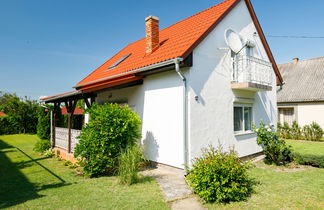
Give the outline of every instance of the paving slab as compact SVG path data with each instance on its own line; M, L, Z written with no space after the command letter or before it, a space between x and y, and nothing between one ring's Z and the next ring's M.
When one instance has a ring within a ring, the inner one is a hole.
M196 210L205 209L201 205L198 198L194 196L192 190L189 188L184 179L184 170L179 169L159 164L156 168L147 170L140 172L145 176L150 176L155 178L163 192L165 197L166 202L170 204L171 209L177 209Z

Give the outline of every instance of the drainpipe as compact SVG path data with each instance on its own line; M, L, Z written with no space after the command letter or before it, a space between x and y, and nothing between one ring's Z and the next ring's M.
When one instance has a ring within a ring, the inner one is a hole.
M176 73L177 73L182 80L183 82L183 151L184 165L185 167L188 163L188 157L187 132L187 82L186 78L182 72L180 70L180 61L182 61L182 58L178 58L174 60Z

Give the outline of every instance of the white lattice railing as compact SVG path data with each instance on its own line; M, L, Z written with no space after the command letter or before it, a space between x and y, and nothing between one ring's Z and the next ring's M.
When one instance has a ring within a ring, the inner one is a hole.
M240 83L247 82L252 82L258 84L266 85L271 86L272 84L272 77L273 71L271 63L261 59L250 56L244 55L239 55L234 58L234 65L232 73L232 82Z
M74 152L75 147L79 140L79 139L76 138L80 135L81 130L71 129L71 151Z
M68 128L55 127L55 146L61 148L68 150ZM78 143L78 139L77 138L80 134L81 130L71 129L71 150L73 153L76 144Z

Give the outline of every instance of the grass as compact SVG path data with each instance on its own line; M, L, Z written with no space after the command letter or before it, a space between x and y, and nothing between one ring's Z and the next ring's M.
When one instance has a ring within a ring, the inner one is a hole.
M104 177L91 179L83 176L76 176L74 170L67 168L63 163L52 158L44 158L37 153L33 152L33 146L38 139L35 135L10 135L6 136L0 136L0 208L21 209L169 209L164 200L158 185L154 179L148 178L142 178L139 183L129 186L125 186L119 185L116 177Z
M279 167L272 165L267 165L262 162L258 162L255 168L250 169L251 176L255 178L259 183L255 188L256 191L247 201L223 205L215 204L205 204L205 207L212 209L324 209L324 169L302 166L299 168ZM292 146L295 151L305 154L318 154L316 155L324 154L324 143L322 142L296 141L288 140L287 143Z
M284 140L288 143L287 144L292 146L293 150L301 154L306 155L324 155L324 142L305 141L299 140Z

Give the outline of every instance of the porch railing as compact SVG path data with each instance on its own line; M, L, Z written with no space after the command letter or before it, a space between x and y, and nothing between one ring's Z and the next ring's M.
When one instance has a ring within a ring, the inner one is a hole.
M60 148L68 150L68 128L55 127L55 146ZM77 143L78 143L78 139L77 138L80 134L81 130L71 129L71 151L73 152Z
M244 83L249 82L264 85L271 86L272 84L272 74L273 72L271 63L261 59L255 57L244 55L240 55L235 57L234 58L234 63L232 72L231 77L232 75L231 81L237 83Z

